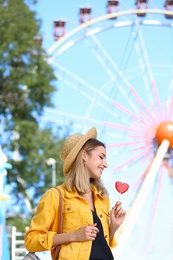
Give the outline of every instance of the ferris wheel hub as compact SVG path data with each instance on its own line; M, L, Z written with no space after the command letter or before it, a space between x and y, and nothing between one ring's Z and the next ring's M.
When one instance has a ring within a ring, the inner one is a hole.
M157 129L156 134L156 138L159 144L161 144L163 140L167 139L170 143L169 148L173 148L173 122L170 122L168 121L166 122L161 123Z

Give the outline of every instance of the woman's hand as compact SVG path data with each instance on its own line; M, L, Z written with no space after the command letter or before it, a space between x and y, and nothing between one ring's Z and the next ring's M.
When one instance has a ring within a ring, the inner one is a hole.
M126 214L126 211L122 209L121 202L120 201L116 202L116 203L112 209L110 213L110 230L113 230L114 234L116 231L123 222Z
M91 225L85 226L84 226L75 231L74 230L75 241L82 241L93 240L91 241L95 240L96 237L98 232L99 232L99 229L95 226L97 225L96 223Z
M69 232L65 233L55 234L55 236L53 238L53 245L56 246L61 244L65 244L71 242L76 242L85 241L89 240L94 241L96 237L99 230L96 226L97 226L97 223L93 224L87 226L84 226L73 232Z

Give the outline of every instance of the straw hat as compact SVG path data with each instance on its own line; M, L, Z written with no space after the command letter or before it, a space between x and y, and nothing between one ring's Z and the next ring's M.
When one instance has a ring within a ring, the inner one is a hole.
M97 131L95 127L94 127L90 129L85 135L78 133L71 135L65 142L61 150L60 157L63 162L64 162L63 169L65 175L67 175L68 171L69 171L71 166L76 158L79 152L83 146L89 139L98 137L97 136Z

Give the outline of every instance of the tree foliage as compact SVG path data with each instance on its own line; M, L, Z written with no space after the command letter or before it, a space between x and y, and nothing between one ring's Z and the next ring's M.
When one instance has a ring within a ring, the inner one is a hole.
M47 62L47 56L46 52L42 47L40 39L41 21L37 18L37 14L31 9L24 0L8 0L0 1L0 114L4 124L4 130L7 141L3 145L5 153L8 154L9 161L13 166L12 170L8 170L7 180L9 185L14 203L13 211L8 210L9 219L16 214L17 218L19 213L25 217L27 213L33 214L38 200L45 190L51 187L52 169L45 163L46 159L53 157L57 162L57 179L60 184L63 180L62 165L58 155L63 136L61 134L61 127L57 128L53 134L52 125L41 127L39 123L40 119L45 107L53 106L51 99L56 90L55 86L56 80L53 70ZM15 154L19 154L18 159L13 158ZM36 1L29 1L31 5Z
M9 171L8 178L8 183L11 184L12 189L15 194L14 204L17 205L16 213L19 207L22 215L24 218L29 213L33 214L35 212L35 208L41 196L48 188L52 187L52 167L46 164L46 160L49 158L53 158L56 160L57 184L63 183L62 163L59 159L59 154L63 139L60 141L58 136L53 135L51 129L42 129L37 128L35 124L22 121L20 125L21 129L19 129L21 136L16 143L12 141L8 146L14 151L20 155L22 155L22 159L16 160L9 160L13 166L13 170ZM10 212L7 214L10 216ZM18 149L16 146L17 143Z
M54 92L55 88L52 83L55 79L52 69L46 61L46 53L36 39L40 33L41 20L36 19L36 13L30 10L23 0L10 0L8 1L3 1L0 7L0 86L0 93L1 113L6 114L12 114L12 121L20 119L24 117L29 119L33 118L32 112L42 113L41 112L44 106L51 106L50 94Z

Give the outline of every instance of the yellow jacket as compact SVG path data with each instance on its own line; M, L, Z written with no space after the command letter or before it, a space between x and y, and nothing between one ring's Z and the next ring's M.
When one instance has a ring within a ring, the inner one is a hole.
M57 232L58 228L58 208L59 194L57 190L53 188L51 188L44 194L38 204L36 213L31 222L30 228L25 235L25 246L29 252L38 252L47 250L51 250L52 259L54 255L53 238ZM88 204L77 192L69 192L63 188L63 185L58 186L62 193L63 201L63 233L70 232L74 231L82 226L93 224L93 218L92 213ZM83 242L73 242L66 244L61 245L59 260L88 260L91 252L92 241L87 241ZM95 187L93 185L94 202L97 214L101 221L103 227L104 233L105 238L110 247L114 247L116 243L114 239L109 244L109 217L110 207L109 198L105 199L101 196Z

